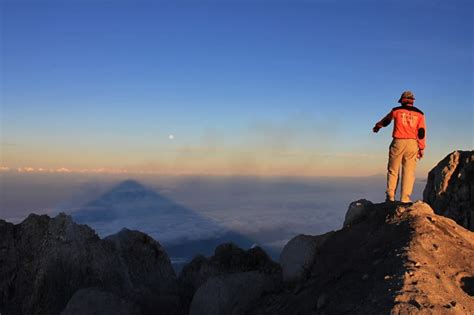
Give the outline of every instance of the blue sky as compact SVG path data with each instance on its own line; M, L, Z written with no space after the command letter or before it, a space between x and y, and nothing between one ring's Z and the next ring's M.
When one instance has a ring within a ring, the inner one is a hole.
M384 172L391 129L374 136L371 127L394 106L401 92L407 88L415 92L417 105L426 113L428 128L428 149L418 171L424 172L454 149L473 149L473 12L472 1L211 1L69 1L7 1L1 1L2 25L2 154L0 164L9 167L93 168L112 167L173 173L228 173L340 175L358 175Z

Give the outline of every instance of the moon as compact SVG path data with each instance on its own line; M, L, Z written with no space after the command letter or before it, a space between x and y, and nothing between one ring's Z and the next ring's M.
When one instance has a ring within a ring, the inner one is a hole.
M168 136L169 140L173 140L174 138L174 136L175 135L171 134Z

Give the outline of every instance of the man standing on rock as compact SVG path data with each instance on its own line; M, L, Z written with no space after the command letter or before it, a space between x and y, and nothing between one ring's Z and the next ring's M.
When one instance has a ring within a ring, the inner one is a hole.
M388 126L394 119L394 127L392 135L393 139L389 149L389 158L387 170L387 178L386 201L395 201L395 195L398 181L400 165L402 165L401 196L401 202L406 203L411 202L410 196L412 192L415 179L415 171L417 159L421 159L424 154L426 130L424 113L413 105L415 99L414 94L410 91L404 91L398 102L402 105L394 108L387 115L373 127L373 132L377 133L380 128Z

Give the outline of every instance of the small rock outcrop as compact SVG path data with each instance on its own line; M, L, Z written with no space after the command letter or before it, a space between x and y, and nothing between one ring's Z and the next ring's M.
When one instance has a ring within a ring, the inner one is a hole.
M325 234L316 236L308 235L299 235L290 240L284 247L280 256L280 262L282 269L283 280L290 283L302 281L306 279L317 256L318 251L321 246L334 232L330 232Z
M190 309L190 315L208 315L231 314L245 314L247 310L261 298L263 294L276 290L281 282L278 276L266 274L254 271L226 274L209 278L195 293Z
M102 241L89 226L74 223L70 217L62 213L53 218L43 215L31 215L20 224L16 225L0 220L0 314L58 314L65 309L69 301L80 289L97 288L102 294L95 297L99 300L123 301L127 305L137 305L141 314L166 313L179 313L180 309L176 275L172 269L168 256L159 244L141 232L125 230ZM89 301L94 301L90 291L80 293L89 297ZM68 309L74 311L76 303L74 299Z
M187 309L200 288L211 278L220 277L212 286L210 285L202 290L211 290L217 285L225 282L229 290L238 290L239 286L235 283L240 283L237 279L243 279L238 276L229 278L221 277L226 275L234 275L239 274L246 279L251 276L255 276L255 281L262 281L261 287L266 287L263 283L271 282L275 284L281 282L281 267L270 259L268 255L259 247L252 248L248 250L244 250L232 243L226 243L216 247L214 255L208 258L201 256L197 256L188 264L183 269L179 278L183 307ZM221 309L216 306L210 306L214 303L222 303L218 300L214 300L210 299L206 300L209 305L205 306L204 301L198 296L206 296L201 292L196 298L199 300L194 304L199 306L199 310L210 309ZM248 272L257 272L252 274L241 275ZM257 283L252 283L252 285L257 285Z
M423 199L433 208L435 212L453 219L459 224L474 232L474 151L455 151L447 156L441 161L429 172L427 182L423 194Z
M347 227L360 221L368 217L373 212L374 208L372 202L365 199L361 199L351 203L346 213L344 222L342 227Z

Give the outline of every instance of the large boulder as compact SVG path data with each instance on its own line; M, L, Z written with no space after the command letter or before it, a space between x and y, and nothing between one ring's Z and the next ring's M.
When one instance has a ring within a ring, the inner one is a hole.
M344 222L342 227L347 227L351 225L355 224L363 220L369 216L373 211L374 207L372 202L365 199L360 199L360 200L352 202L349 207L346 213Z
M253 271L268 275L276 275L276 278L281 279L281 267L276 263L271 260L264 250L259 247L255 247L248 250L244 250L232 243L224 243L215 248L214 255L208 258L201 256L197 256L188 264L184 266L179 278L180 287L183 306L186 310L188 308L196 291L211 278L224 275Z
M306 235L299 235L290 240L284 247L280 256L280 262L282 269L283 280L286 282L298 282L306 279L316 258L319 248L334 232L330 232L325 234L316 236Z
M78 289L94 287L112 293L136 304L144 314L170 311L179 312L177 285L177 280L168 258L161 246L143 233L127 231L122 232L105 240L101 240L92 229L85 225L76 224L68 215L60 214L53 218L46 216L31 215L18 225L0 221L0 286L0 314L59 314Z
M279 277L254 271L223 275L211 278L197 290L192 301L189 314L194 315L209 315L232 314L245 314L248 309L264 294L272 291L276 289L280 281Z
M429 172L427 182L423 194L423 199L433 208L435 212L453 219L459 224L474 232L474 151L455 151L447 156L441 161Z
M128 275L127 279L132 288L133 300L137 301L144 313L154 313L158 310L165 313L174 313L179 307L180 301L179 296L177 279L169 258L167 254L159 243L145 233L124 229L118 233L104 239L104 242L110 244L116 251L118 255L118 262L120 266Z

